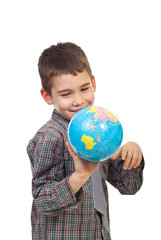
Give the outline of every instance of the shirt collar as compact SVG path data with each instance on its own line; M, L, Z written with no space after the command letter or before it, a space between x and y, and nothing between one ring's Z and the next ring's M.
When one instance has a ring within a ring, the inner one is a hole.
M60 114L56 109L54 109L52 115L52 119L53 119L58 122L62 123L63 125L66 124L68 125L70 121L71 120L69 120L65 118L61 115Z

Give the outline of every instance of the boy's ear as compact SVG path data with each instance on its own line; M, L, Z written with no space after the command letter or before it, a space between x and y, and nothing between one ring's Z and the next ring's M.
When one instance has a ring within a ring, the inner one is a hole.
M40 91L43 98L47 104L52 105L53 103L52 97L48 94L50 93L46 93L48 92L42 88Z
M92 86L95 93L96 90L96 83L95 78L92 74Z

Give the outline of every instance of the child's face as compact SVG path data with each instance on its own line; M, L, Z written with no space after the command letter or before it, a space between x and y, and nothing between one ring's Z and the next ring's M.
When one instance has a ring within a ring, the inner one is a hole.
M89 106L93 105L94 101L94 93L96 89L95 80L94 76L93 78L92 76L92 82L86 70L85 70L81 73L79 73L75 76L71 74L63 74L52 79L53 82L51 92L51 96L48 95L48 99L46 99L43 95L43 88L41 91L42 95L47 103L49 104L53 104L56 110L64 117L69 120L81 109Z

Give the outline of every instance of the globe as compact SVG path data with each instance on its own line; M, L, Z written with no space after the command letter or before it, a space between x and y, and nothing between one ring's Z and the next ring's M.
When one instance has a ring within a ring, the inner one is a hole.
M123 130L120 122L116 116L113 113L106 109L101 107L92 106L83 109L77 112L71 120L68 127L68 138L72 148L74 152L75 152L82 158L87 160L96 162L105 160L111 157L117 151L121 144L123 136Z

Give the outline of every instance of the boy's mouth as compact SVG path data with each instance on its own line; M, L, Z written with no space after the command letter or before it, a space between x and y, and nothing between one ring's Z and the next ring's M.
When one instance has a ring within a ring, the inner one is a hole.
M75 113L76 113L82 109L84 108L82 108L80 109L70 110L70 112Z

